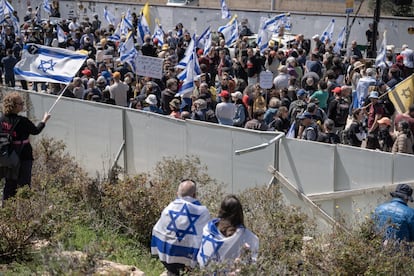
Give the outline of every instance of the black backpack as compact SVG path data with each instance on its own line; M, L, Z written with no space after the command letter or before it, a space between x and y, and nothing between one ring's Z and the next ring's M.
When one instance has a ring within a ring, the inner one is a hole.
M19 157L13 146L13 140L12 135L15 128L19 122L20 120L18 117L17 119L13 124L12 128L10 130L6 131L1 130L0 133L0 167L3 171L4 169L8 170L9 169L14 170L19 167L20 161Z

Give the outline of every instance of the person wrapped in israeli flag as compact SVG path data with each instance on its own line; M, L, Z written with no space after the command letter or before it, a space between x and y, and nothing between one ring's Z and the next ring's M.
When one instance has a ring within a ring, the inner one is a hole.
M183 180L180 184L177 193L178 197L163 210L160 218L157 222L152 231L151 248L151 253L158 256L160 260L171 274L175 275L179 275L180 271L186 266L195 267L197 254L200 247L203 228L210 219L210 214L206 207L202 205L196 198L196 183L191 180Z
M257 258L259 246L259 241L258 237L244 226L244 218L242 206L238 198L233 195L228 195L223 200L219 211L218 218L212 220L204 227L202 240L200 249L198 253L197 260L201 267L207 266L211 262L221 263L224 262L230 262L239 257L245 252L250 261L256 262Z
M68 84L78 71L88 56L83 54L77 53L70 50L34 44L28 44L24 46L21 59L15 66L14 70L16 79L19 80L23 80L41 82L47 82Z

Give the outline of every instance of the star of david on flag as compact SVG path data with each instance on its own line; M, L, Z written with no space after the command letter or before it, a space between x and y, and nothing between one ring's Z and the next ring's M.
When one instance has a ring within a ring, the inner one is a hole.
M185 203L180 211L178 211L170 210L169 213L171 220L170 224L167 226L167 230L169 230L175 232L178 240L181 241L187 234L190 235L197 235L197 232L195 227L195 223L200 216L201 215L191 214L186 204ZM177 220L181 221L181 225L184 221L184 225L186 225L185 229L183 229L177 226ZM187 223L185 223L186 221L187 219Z
M216 239L211 235L207 235L209 236L203 236L203 238L200 252L199 254L204 264L208 263L209 260L217 261L220 259L219 254L219 250L221 246L222 246L224 242Z
M56 65L56 62L53 62L53 59L51 59L47 61L45 60L40 60L40 64L37 69L38 69L44 72L45 74L48 70L53 71L54 71L54 65Z
M88 56L83 54L80 54L70 50L33 44L28 44L24 46L21 59L14 68L16 79L22 80L57 83L62 83L66 84L69 83L78 71Z

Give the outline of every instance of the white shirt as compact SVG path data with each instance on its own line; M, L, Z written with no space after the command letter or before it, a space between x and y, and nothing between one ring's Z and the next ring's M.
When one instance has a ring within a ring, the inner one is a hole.
M231 103L222 102L216 105L216 116L220 124L227 125L233 125L233 119L235 115L236 111L236 107L235 104Z

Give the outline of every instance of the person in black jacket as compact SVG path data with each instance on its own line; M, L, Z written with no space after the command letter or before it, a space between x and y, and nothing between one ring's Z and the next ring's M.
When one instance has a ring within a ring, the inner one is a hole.
M29 139L29 135L37 135L42 131L46 123L50 117L50 113L45 113L42 121L36 126L26 117L18 115L23 109L24 103L22 98L18 92L13 92L6 95L3 100L3 117L0 119L2 132L9 132L13 129L12 135L13 139L13 146L20 158L20 166L17 179L13 179L7 176L2 175L1 177L6 177L6 180L3 193L3 200L6 200L16 194L18 188L27 185L31 186L31 175L33 160L32 148Z

